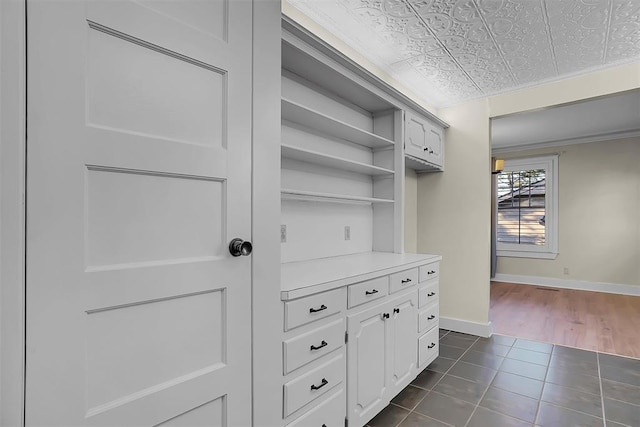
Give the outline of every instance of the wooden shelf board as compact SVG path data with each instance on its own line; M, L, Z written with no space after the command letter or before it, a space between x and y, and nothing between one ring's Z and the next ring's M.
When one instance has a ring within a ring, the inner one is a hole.
M356 127L294 102L283 98L281 103L282 113L282 119L288 121L316 130L323 134L372 148L388 148L394 146L394 142L388 139Z
M332 168L374 176L387 175L393 175L394 171L373 165L349 160L335 156L284 144L281 147L283 157L325 166Z
M368 204L375 203L394 203L394 200L357 196L309 191L288 189L282 189L281 191L282 199L287 200L300 200L321 201L339 203L364 203Z

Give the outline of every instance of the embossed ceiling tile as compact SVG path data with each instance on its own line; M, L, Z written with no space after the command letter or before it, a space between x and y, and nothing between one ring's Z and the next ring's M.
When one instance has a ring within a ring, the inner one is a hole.
M612 15L610 23L609 38L607 47L606 58L606 62L614 62L640 56L640 2L632 0L614 0L612 10Z
M563 0L546 2L550 28L557 60L557 64L559 73L570 73L583 69L601 65L604 61L605 54L606 30L609 20L609 12L610 4L608 0Z
M505 0L500 2L500 8L495 7L491 11L491 15L484 18L491 31L499 49L517 84L527 84L543 73L546 78L555 75L555 64L549 42L546 26L539 1L521 0ZM485 9L480 5L481 10Z

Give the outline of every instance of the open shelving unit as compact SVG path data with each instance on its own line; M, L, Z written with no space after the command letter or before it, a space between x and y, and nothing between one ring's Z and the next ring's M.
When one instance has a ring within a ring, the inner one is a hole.
M383 93L336 62L285 32L282 45L282 90L281 111L282 115L281 168L281 259L283 263L304 262L365 253L402 253L402 212L404 165L402 146L402 111Z

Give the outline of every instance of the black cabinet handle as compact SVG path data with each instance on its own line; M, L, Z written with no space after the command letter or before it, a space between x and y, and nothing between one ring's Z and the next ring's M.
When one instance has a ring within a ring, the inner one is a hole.
M402 284L411 282L412 280L409 278L408 278L404 280L401 280L401 282Z
M435 315L430 315L427 319L427 320L431 320L435 319Z
M320 385L318 386L317 386L314 384L311 385L311 390L318 390L328 384L328 381L324 378L323 378Z
M322 311L327 309L327 305L326 307L323 303L318 309L312 308L309 309L310 314L311 313L314 313Z
M310 346L310 350L318 350L328 345L328 343L326 341L322 340L320 345L318 346L312 345Z
M423 150L423 151L427 151L430 149L428 147L424 147Z
M398 308L394 308L393 311L395 313L399 313L400 311L400 309Z
M382 313L382 319L385 320L383 319L387 319L391 316L390 315L389 313Z
M434 343L432 343L426 347L429 349L430 349L434 347L435 347L436 344Z
M437 273L434 271L436 270L431 270L430 272L429 270L427 274L429 275Z
M365 291L365 295L370 295L378 293L379 291L375 289L371 290L373 291Z
M435 296L435 292L431 292L426 295L429 297Z
M433 150L429 150L429 154L433 154L435 152Z

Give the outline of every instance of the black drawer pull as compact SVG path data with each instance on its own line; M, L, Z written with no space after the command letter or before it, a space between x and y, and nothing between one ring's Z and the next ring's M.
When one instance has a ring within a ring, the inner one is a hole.
M437 272L434 270L429 271L427 274L429 275L434 274Z
M309 309L310 314L311 313L314 313L322 311L327 309L327 305L326 307L323 303L318 309L312 308Z
M310 350L318 350L328 345L328 343L326 341L322 340L320 345L318 346L311 345L310 348Z
M429 349L430 349L434 347L435 347L436 344L434 343L432 343L426 347Z
M317 386L313 384L311 386L311 390L318 390L328 384L328 381L324 378L323 377L321 384L318 386Z
M379 291L375 289L371 290L373 291L365 291L365 295L370 295L378 293Z
M382 313L382 315L381 315L383 320L386 319L388 319L390 317L389 313Z
M435 319L436 316L434 315L430 315L427 319L427 320L431 320Z
M412 280L409 278L408 278L404 280L401 280L401 282L402 284L411 282Z
M393 311L395 313L399 313L400 311L400 309L398 308L394 308Z
M427 294L427 297L431 297L436 295L435 292L431 292Z

